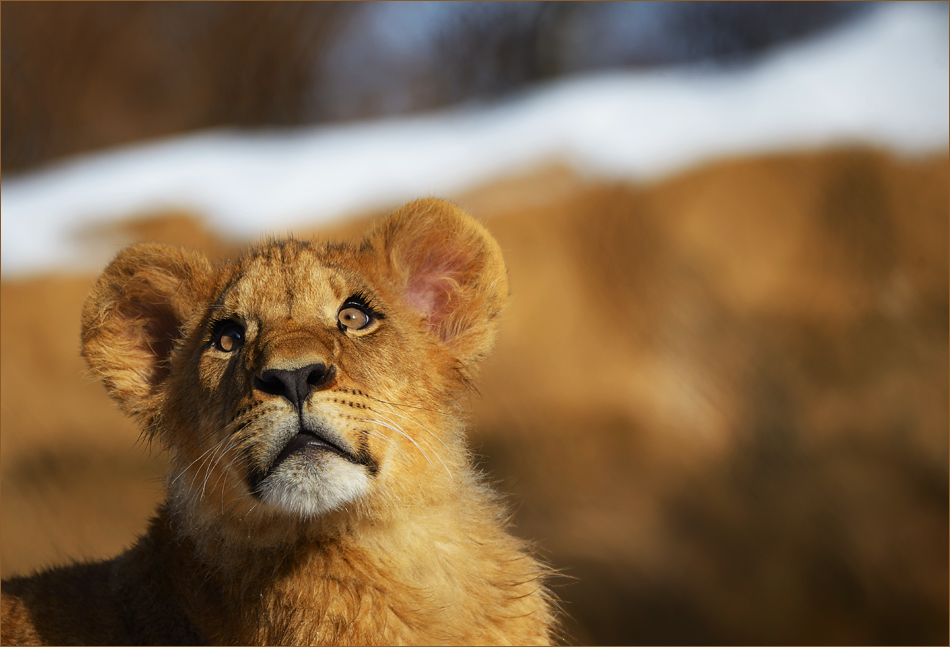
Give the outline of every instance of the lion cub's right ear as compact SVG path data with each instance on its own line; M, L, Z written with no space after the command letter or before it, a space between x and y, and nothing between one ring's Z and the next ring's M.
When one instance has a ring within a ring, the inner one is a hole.
M133 245L121 252L104 271L88 295L82 311L82 353L92 370L105 384L110 393L129 415L139 415L154 409L152 401L158 387L168 375L170 354L182 334L182 325L201 303L211 283L212 269L207 259L200 255L154 243Z

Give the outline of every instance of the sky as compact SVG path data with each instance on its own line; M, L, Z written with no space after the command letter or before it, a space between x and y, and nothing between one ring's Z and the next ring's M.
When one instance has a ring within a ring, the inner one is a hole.
M947 153L950 142L950 83L948 79L948 12L946 3L892 3L864 15L841 28L776 48L749 65L722 67L670 67L580 75L536 86L501 101L378 121L293 129L251 131L213 130L74 157L26 174L5 174L0 185L0 270L4 279L57 270L98 271L109 259L79 234L88 226L166 208L184 208L203 214L213 228L237 238L251 238L324 222L369 209L387 208L424 195L449 197L479 183L553 162L566 163L583 175L648 182L721 157L859 143L875 145L905 156Z

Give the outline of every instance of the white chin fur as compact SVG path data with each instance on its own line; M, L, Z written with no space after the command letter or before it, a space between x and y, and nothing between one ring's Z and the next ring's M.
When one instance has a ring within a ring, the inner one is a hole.
M259 484L258 490L262 501L286 512L303 517L314 517L346 505L366 493L369 487L369 477L364 468L332 455L326 455L317 460L289 460Z

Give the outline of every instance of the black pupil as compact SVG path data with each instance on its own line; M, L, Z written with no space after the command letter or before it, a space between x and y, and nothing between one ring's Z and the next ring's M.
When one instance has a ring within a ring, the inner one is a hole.
M361 328L369 322L369 316L365 314L362 310L354 306L350 306L341 311L340 316L341 323L350 328L357 329Z

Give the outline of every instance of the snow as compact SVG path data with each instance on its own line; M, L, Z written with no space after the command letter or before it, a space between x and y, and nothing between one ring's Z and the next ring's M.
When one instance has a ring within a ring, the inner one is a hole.
M4 176L0 189L2 216L0 270L4 278L57 269L97 269L106 261L77 236L88 225L164 208L187 208L205 215L212 226L235 237L248 238L335 219L357 211L390 206L423 195L450 196L486 180L556 160L566 162L584 174L649 181L719 157L855 143L878 145L907 156L947 152L949 143L948 16L946 3L895 3L883 7L838 30L773 51L751 65L738 68L664 68L638 72L622 71L562 79L494 105L470 105L408 118L280 131L211 131L76 157L28 174Z

